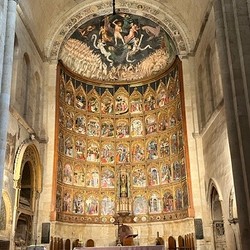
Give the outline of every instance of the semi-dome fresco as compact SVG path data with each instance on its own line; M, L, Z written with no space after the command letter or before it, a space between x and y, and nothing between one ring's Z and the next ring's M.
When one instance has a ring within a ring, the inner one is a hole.
M133 82L151 78L170 67L176 56L176 50L173 41L165 31L160 26L149 19L140 16L129 14L117 13L119 14L100 16L90 20L78 27L65 42L62 47L59 58L69 69L83 77L98 81L113 82Z

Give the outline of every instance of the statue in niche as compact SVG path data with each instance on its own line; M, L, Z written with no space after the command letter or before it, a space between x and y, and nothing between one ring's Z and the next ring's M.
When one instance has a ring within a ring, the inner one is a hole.
M128 197L128 181L127 174L125 173L121 173L120 178L120 197Z

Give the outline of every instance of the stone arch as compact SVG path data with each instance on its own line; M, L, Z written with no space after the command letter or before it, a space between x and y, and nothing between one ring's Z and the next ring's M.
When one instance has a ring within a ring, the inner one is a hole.
M13 216L15 231L15 242L16 246L22 246L30 244L32 240L33 235L32 231L35 231L37 228L33 227L34 221L37 215L37 206L39 197L39 193L41 193L42 187L42 168L38 151L32 140L32 135L30 135L30 139L25 140L19 147L16 154L14 164L14 188L16 189L15 198L15 207L17 208ZM24 233L22 232L27 230L28 234ZM21 177L25 176L25 178Z
M72 9L71 13L67 12L67 16L61 16L58 20L58 22L50 32L46 43L44 48L45 54L48 60L58 60L59 53L65 39L70 36L77 27L91 19L99 15L103 15L112 13L112 5L110 1L100 1L94 5L83 3L78 5ZM161 25L173 40L176 46L179 55L185 55L190 54L193 46L193 42L191 38L186 34L189 34L188 29L182 20L175 13L167 13L162 10L165 8L158 8L159 3L156 4L143 2L141 6L139 1L131 1L129 4L123 1L118 3L116 9L120 12L132 13L146 17Z
M210 182L208 192L208 202L210 205L211 219L213 227L213 229L214 245L215 249L226 249L226 241L225 234L224 221L224 217L221 203L223 199L218 185L217 184L215 180L211 179Z
M14 174L15 188L16 186L17 188L20 183L21 176L23 169L24 165L27 161L31 161L32 169L33 173L36 178L34 178L34 188L36 192L40 193L42 188L42 165L41 165L39 153L36 146L33 144L32 140L26 140L20 145L16 154L14 165Z
M222 193L217 182L214 178L211 178L209 181L207 192L207 197L206 197L209 204L211 205L211 204L210 200L213 188L215 188L217 191L219 196L219 200L222 201L223 201Z

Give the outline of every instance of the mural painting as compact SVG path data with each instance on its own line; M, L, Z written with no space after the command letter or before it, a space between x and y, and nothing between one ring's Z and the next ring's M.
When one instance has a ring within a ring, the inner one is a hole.
M143 79L151 77L162 71L171 65L176 56L175 46L169 36L159 25L144 17L125 13L121 13L113 15L99 16L83 24L76 29L65 42L60 53L60 58L66 66L76 73L84 77L106 82L119 81L134 81L139 79Z

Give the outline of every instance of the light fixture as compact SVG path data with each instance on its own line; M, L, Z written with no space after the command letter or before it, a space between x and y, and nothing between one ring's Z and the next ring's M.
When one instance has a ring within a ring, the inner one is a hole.
M113 15L116 15L115 6L115 0L113 0Z

